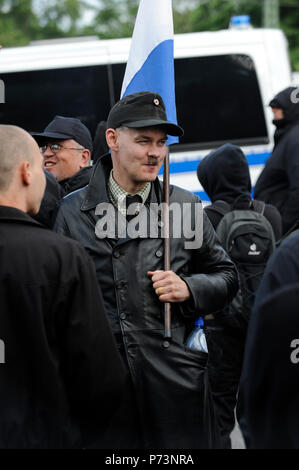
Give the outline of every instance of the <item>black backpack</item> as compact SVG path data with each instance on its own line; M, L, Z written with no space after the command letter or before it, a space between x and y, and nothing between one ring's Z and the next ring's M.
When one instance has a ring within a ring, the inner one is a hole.
M224 201L216 201L211 209L217 212L223 216L216 229L217 234L221 243L234 262L238 270L240 287L238 293L226 312L227 315L241 315L246 325L248 322L256 291L264 272L268 260L274 250L276 245L274 232L270 223L264 215L265 204L261 201L252 200L249 209L244 209L240 210L232 207Z

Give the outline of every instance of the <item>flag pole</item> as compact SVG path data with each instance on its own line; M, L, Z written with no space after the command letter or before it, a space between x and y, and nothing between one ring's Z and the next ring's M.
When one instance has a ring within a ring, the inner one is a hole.
M172 0L140 0L131 43L130 51L122 86L121 97L135 92L150 91L158 93L164 101L168 121L177 123L175 100L173 48L174 38L172 4ZM164 270L170 270L170 248L169 225L169 150L167 146L167 153L164 164L164 195L163 200L164 204L163 219L165 236L164 241ZM171 314L170 303L164 303L164 347L168 347L171 336ZM168 143L172 144L178 142L178 136L168 136ZM161 73L161 63L163 55L163 73Z
M163 214L164 242L164 270L169 272L170 268L170 237L169 228L170 224L169 217L169 172L169 148L167 145L166 156L164 161L163 174L163 209L164 207ZM164 340L171 340L171 305L169 301L164 304Z

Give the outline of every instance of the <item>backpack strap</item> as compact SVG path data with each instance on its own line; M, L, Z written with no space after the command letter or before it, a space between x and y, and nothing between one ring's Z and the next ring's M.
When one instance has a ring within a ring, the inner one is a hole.
M252 202L252 204L253 210L263 215L264 215L265 205L266 204L262 201L253 199Z
M213 211L223 216L229 212L231 211L231 206L226 202L222 200L217 200L212 205L208 206L209 210Z

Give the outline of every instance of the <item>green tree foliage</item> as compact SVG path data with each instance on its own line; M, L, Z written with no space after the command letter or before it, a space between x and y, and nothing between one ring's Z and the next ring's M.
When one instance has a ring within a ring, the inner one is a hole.
M79 31L78 24L84 9L87 6L80 0L58 0L39 0L38 7L38 11L42 28L42 36L49 39L54 38L76 36Z
M299 71L299 1L285 0L280 0L280 26L284 31L287 37L289 44L291 61L293 70Z
M39 0L38 2L31 0L0 0L0 44L7 47L14 46L27 45L31 40L58 38L75 36L81 33L79 23L83 12L88 6L87 2L80 0Z
M31 39L35 37L39 29L39 21L32 9L32 0L24 0L20 1L16 0L0 0L0 43L4 46L15 46L27 44Z
M190 9L186 3L186 7L182 12L179 8L179 0L174 0L174 22L175 32L210 31L215 31L221 29L228 29L230 18L234 15L238 15L247 14L251 16L253 25L260 27L262 20L262 15L261 0L202 0L191 7ZM182 26L185 30L181 31Z
M46 39L87 35L97 35L101 38L131 37L136 16L139 0L0 0L0 44L6 47L24 45L35 39ZM173 0L174 27L175 33L181 33L224 29L228 28L230 17L234 15L250 14L253 26L262 28L263 22L263 0ZM280 26L286 34L289 41L292 65L294 70L299 70L299 0L280 0ZM88 10L92 13L91 19L88 24L82 21L83 13Z
M131 37L139 3L139 0L98 0L97 4L94 8L96 12L92 25L89 26L84 29L84 33L95 34L104 39L112 38Z

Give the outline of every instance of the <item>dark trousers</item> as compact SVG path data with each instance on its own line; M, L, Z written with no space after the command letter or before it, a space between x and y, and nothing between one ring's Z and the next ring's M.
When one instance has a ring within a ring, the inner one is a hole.
M237 396L242 367L246 334L243 328L236 326L231 326L230 321L222 317L223 318L205 321L205 330L207 343L209 352L208 367L208 373L215 410L220 430L221 442L223 448L231 448L231 444L230 435L235 425L235 409L237 402Z

